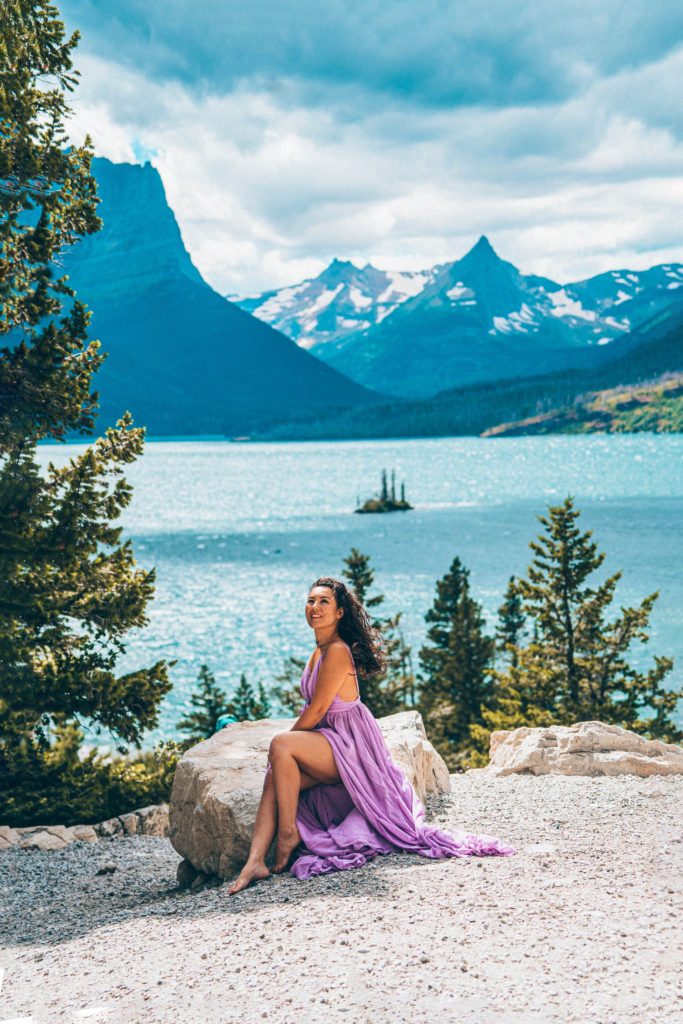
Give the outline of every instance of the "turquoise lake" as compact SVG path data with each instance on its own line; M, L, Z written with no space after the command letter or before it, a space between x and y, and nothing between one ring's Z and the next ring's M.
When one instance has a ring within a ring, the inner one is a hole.
M309 585L319 574L339 575L352 545L372 557L376 590L385 594L385 614L403 610L402 625L417 667L417 653L427 631L424 616L433 601L435 585L457 554L470 572L470 585L492 628L510 574L523 575L532 556L527 544L542 530L536 517L571 494L582 514L579 521L607 555L594 580L621 569L614 611L658 590L648 646L634 645L631 661L641 669L652 664L655 652L677 658L669 684L681 686L683 659L683 591L681 525L683 517L683 436L640 434L487 439L471 438L262 444L188 440L147 442L143 457L126 472L136 491L123 520L141 566L157 568L157 593L149 609L150 626L131 639L122 670L162 659L178 659L170 673L175 687L164 703L158 729L147 734L145 745L178 735L175 726L187 707L200 665L205 662L228 693L242 674L269 687L289 655L305 656L312 648L312 636L302 613ZM356 502L378 492L382 468L394 470L415 510L391 515L355 516ZM41 446L40 460L60 464L83 445Z

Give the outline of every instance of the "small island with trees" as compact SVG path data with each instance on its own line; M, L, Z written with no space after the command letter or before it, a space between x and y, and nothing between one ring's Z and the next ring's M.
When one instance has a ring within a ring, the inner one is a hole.
M391 474L391 486L388 485L387 472L383 468L382 475L381 490L378 496L367 500L354 511L359 514L374 513L380 513L409 510L414 507L405 499L405 483L401 481L400 490L400 498L396 498L396 489L395 470Z

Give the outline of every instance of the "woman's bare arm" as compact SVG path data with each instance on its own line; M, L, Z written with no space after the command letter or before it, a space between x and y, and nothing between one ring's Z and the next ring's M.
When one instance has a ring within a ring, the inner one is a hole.
M314 692L308 706L293 725L291 730L311 730L318 724L325 714L334 698L339 692L348 675L353 675L353 668L348 650L343 644L334 642L325 653L323 663L320 667Z

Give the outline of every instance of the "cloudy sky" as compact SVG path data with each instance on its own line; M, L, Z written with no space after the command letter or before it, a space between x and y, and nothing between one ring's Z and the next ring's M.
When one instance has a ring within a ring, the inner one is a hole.
M221 292L244 295L296 282L317 273L335 257L392 269L418 269L459 257L484 233L500 254L524 270L565 282L617 267L641 268L683 258L683 2L676 0L350 0L57 0L68 30L79 29L82 37L75 59L82 81L71 99L74 115L69 127L74 142L90 132L97 154L118 161L151 161L159 171L192 258L207 280Z

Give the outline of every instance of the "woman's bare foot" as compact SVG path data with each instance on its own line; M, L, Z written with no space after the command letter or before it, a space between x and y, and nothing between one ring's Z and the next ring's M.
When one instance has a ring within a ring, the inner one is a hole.
M234 894L244 889L253 882L267 878L271 874L265 863L259 863L251 864L247 862L236 880L228 890L228 894Z
M276 845L275 861L273 869L275 873L280 873L285 870L289 861L291 854L300 843L301 839L298 829L295 825L292 830L287 830L282 832L278 831Z

